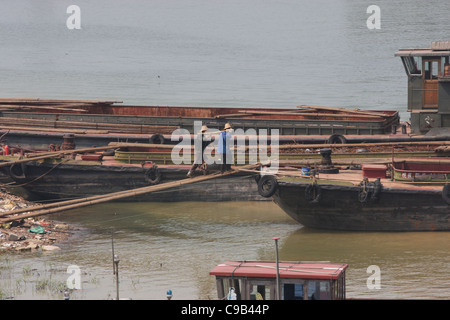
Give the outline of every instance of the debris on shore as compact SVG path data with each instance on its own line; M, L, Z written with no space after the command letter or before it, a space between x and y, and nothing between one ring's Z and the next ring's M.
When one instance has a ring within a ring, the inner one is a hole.
M47 251L59 250L61 248L54 244L67 240L73 234L73 228L66 224L40 218L27 218L6 223L0 224L0 254L3 252L34 252L38 250ZM0 189L0 214L17 209L29 206L35 206L36 204L25 200L21 197L15 196Z

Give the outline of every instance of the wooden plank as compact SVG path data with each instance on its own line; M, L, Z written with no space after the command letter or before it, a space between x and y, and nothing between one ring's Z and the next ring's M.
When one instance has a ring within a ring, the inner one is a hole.
M36 99L30 98L0 98L0 103L17 103L26 104L24 103L31 104L52 104L75 103L98 104L106 104L123 103L123 101L112 101L92 100L88 100L66 99L46 99L34 98Z
M61 129L48 127L28 126L24 127L20 126L16 126L2 125L2 129L18 131L34 131L43 132L41 131L50 132L70 133L83 134L106 134L110 132L111 131L105 130L81 129L73 128L68 129L67 127L66 129L60 128Z
M117 124L98 122L85 122L61 120L52 120L34 119L10 117L0 117L0 124L7 126L12 123L19 123L23 126L29 126L33 127L40 126L46 128L58 128L62 129L66 128L103 130L109 132L145 133L150 134L155 133L166 134L170 134L175 130L179 128L179 126L162 125L128 124ZM47 129L41 129L45 131Z
M381 117L391 117L391 115L386 114L367 111L362 110L358 109L350 109L335 107L314 106L300 105L296 107L299 108L310 108L318 110L323 110L334 111L350 113L358 114L371 115Z
M283 111L278 112L260 111L261 112L245 111L239 111L239 112L250 115L277 115L304 116L325 117L348 118L382 118L386 117L386 115L376 114L378 115L368 114L353 114L325 113L321 113L299 112L281 112Z
M0 109L3 110L7 109L8 110L28 110L38 109L49 110L63 110L81 112L87 112L87 110L83 109L74 109L73 107L77 106L80 107L84 105L74 104L68 105L48 106L44 106L24 105L4 104L0 104Z
M24 163L37 160L42 160L44 159L57 157L65 154L80 153L92 152L97 151L101 151L111 149L111 146L106 146L102 147L96 147L80 149L63 150L59 151L44 153L36 153L31 156L17 160L4 162L0 162L0 167L3 167L8 166L13 164L17 164Z
M435 145L441 146L450 145L450 141L402 141L398 142L390 142L358 143L336 144L302 144L280 145L276 147L280 149L301 148L320 148L333 147L337 148L354 147L359 147L382 146L424 146L428 145L433 146L437 146Z

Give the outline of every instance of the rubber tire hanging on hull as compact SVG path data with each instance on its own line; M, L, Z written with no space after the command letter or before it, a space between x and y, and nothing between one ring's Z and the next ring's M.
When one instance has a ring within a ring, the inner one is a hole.
M267 198L270 197L276 192L278 185L277 181L275 177L270 175L264 175L259 179L258 184L258 193L262 196Z
M12 178L15 179L25 179L26 177L27 167L26 163L18 163L20 164L15 163L17 164L12 164L9 169L9 173Z
M347 139L342 135L336 134L334 134L330 136L327 141L328 144L345 144L347 143Z
M370 201L375 201L379 200L379 197L382 189L382 185L379 179L376 180L372 182L370 182L366 179L364 179L359 185L358 197L358 201L363 205L369 202Z
M305 189L305 196L306 200L310 203L317 203L320 201L322 193L322 191L321 187L317 184L309 184Z
M164 144L164 136L161 134L155 134L150 137L150 143L153 144Z
M150 168L145 172L145 180L151 185L155 185L159 183L161 179L161 173L158 167L156 166L154 166Z
M446 183L443 188L442 195L443 200L449 205L450 205L450 184L448 183Z

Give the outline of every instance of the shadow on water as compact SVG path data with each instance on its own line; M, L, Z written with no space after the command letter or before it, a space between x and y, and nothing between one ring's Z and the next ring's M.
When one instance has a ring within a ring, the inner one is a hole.
M273 260L272 236L285 237L300 226L289 218L272 202L265 202L157 203L109 203L66 212L51 216L55 219L78 226L82 231L62 246L62 251L51 255L25 256L12 257L10 272L13 279L21 278L22 265L34 264L37 270L43 270L48 263L56 264L61 272L52 277L62 281L69 276L63 271L70 265L78 265L82 273L83 290L76 292L75 299L105 299L115 296L114 278L112 274L112 234L114 234L114 243L115 251L120 257L121 283L120 288L122 295L136 299L164 299L166 290L171 289L174 293L174 299L216 299L215 281L209 275L209 271L217 264L229 259L260 259L269 255ZM16 299L31 299L48 298L41 292L23 290L19 293L13 290Z
M309 260L313 261L322 260L338 263L344 263L349 265L347 276L347 296L352 298L423 299L447 299L450 295L450 282L446 266L450 265L450 256L448 252L450 237L450 232L397 232L387 233L341 232L325 231L302 228L293 232L285 239L280 250L280 259L291 260ZM380 289L369 289L367 283L369 278L374 272L367 269L373 265L379 267L380 275Z
M304 228L290 218L273 203L261 202L157 203L108 203L54 215L55 219L78 226L81 231L68 242L62 244L63 251L50 254L23 255L11 257L3 273L10 276L1 278L3 291L17 299L35 299L62 298L62 293L52 293L30 289L25 286L20 291L10 289L16 287L28 266L33 266L33 272L44 274L49 265L53 265L49 286L64 283L68 276L66 270L69 265L80 266L83 289L75 292L72 299L107 299L115 296L115 284L112 272L112 244L111 237L114 232L115 251L120 257L120 290L122 296L137 299L165 299L165 292L169 289L174 292L174 299L216 299L215 280L208 273L217 264L227 260L275 260L273 236L280 237L279 250L280 260L297 261L325 261L348 264L347 281L347 297L351 298L426 299L448 299L450 284L445 266L449 266L448 244L450 240L450 232L424 233L387 233L339 232L316 230ZM373 274L367 271L372 264L380 268L380 289L369 289L367 280ZM42 282L42 278L36 278L33 283Z

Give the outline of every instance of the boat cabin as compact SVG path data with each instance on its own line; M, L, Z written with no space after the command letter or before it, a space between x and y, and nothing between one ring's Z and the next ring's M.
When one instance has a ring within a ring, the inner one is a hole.
M440 41L436 42L432 42L431 47L426 49L402 49L396 52L395 56L401 57L404 66L408 77L408 111L411 112L411 129L413 134L424 134L434 129L430 134L448 131L450 126L450 41Z
M277 267L277 262L247 261L228 261L216 266L209 274L216 277L217 290L219 299L240 300L278 300L277 283L279 284L280 300L342 300L346 298L345 273L348 265L344 264L338 264L307 262L279 262Z

